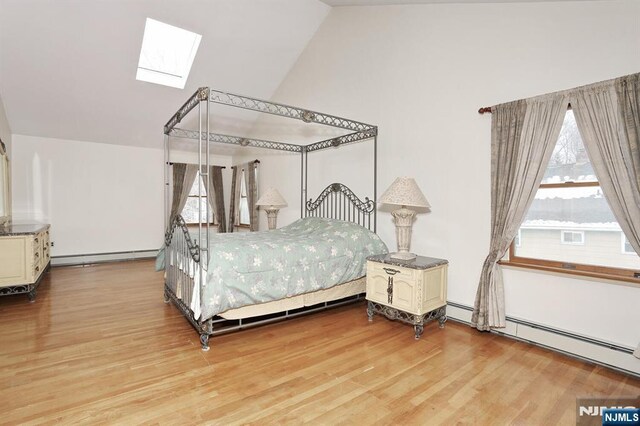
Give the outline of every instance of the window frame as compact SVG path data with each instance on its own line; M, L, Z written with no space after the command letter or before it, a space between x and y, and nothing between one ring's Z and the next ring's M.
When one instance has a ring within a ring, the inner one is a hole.
M631 251L626 251L626 245L629 241L625 234L621 231L620 233L621 237L621 254L630 255L637 255L637 253L633 250L633 246Z
M576 263L524 257L516 256L515 238L510 245L508 253L508 259L498 261L501 265L552 272L571 275L585 276L595 278L629 282L640 284L640 270ZM567 181L562 183L558 183L540 184L538 189L551 188L601 187L599 181L581 182Z

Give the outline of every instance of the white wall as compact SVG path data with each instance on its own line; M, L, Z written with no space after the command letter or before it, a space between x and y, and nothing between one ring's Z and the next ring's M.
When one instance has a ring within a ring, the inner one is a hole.
M449 300L472 306L481 268L488 251L490 228L490 115L479 116L479 107L560 90L640 71L640 25L640 1L618 1L429 5L334 8L275 95L275 100L379 125L379 196L398 175L414 176L432 205L432 212L420 215L415 223L412 251L425 255L450 259ZM507 315L634 347L640 340L640 287L518 270L505 270ZM262 156L263 186L275 185L289 201L299 186L299 159L271 161ZM394 228L389 214L379 214L378 232L392 250L395 245ZM370 172L355 169L361 154L347 154L342 160L354 165L350 176L362 189L371 178ZM326 158L310 167L321 169L332 165ZM298 217L288 211L280 218ZM282 173L288 167L292 174Z
M116 145L18 135L14 135L13 154L13 209L15 222L39 222L51 224L52 256L104 253L156 249L162 245L164 231L163 150ZM169 160L179 162L197 162L197 156L189 152L174 151ZM213 156L210 162L229 167L231 157Z
M155 249L162 245L163 225L163 150L18 135L13 136L13 209L15 222L42 222L51 224L52 256L86 254Z

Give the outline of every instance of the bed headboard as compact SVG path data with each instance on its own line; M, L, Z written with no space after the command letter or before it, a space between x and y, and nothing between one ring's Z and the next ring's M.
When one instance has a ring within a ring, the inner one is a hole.
M354 192L345 185L340 183L332 183L323 190L315 200L310 199L306 202L304 216L307 217L320 217L348 221L353 222L365 227L374 232L376 231L376 215L375 202L367 197L363 200L356 196Z

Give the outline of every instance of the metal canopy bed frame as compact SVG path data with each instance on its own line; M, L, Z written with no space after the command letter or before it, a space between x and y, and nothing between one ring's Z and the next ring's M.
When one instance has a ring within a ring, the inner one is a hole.
M377 126L305 109L201 87L183 104L164 126L165 245L198 265L194 273L199 275L197 284L194 278L194 274L180 268L165 259L165 274L164 297L165 303L172 302L199 333L202 349L208 350L209 336L313 312L360 299L360 295L309 307L300 308L258 318L248 318L231 321L215 316L211 318L197 318L190 306L194 287L199 285L200 303L204 303L202 293L211 254L209 250L210 228L209 218L211 206L199 196L199 222L196 241L191 237L183 218L179 215L169 222L170 202L170 138L192 139L198 142L198 183L200 192L210 167L210 156L213 152L212 146L217 143L282 151L300 154L300 204L301 218L312 216L350 221L363 226L376 233L377 218L375 204L377 193ZM304 145L261 139L222 134L211 132L210 104L219 104L337 128L347 130L347 134ZM309 154L315 152L367 140L373 141L373 196L360 198L342 183L331 183L315 199L307 198L307 175ZM198 116L198 130L189 130L176 127L193 109ZM206 178L204 186L209 194L210 178Z

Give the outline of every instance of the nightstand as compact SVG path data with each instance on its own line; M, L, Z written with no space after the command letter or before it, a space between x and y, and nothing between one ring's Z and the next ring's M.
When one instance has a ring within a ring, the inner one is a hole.
M368 301L367 314L371 322L374 314L381 314L392 320L398 320L414 326L415 338L419 339L423 332L424 324L437 318L442 329L446 320L447 276L448 260L419 256L413 261L403 261L390 258L388 254L367 257L366 297Z

